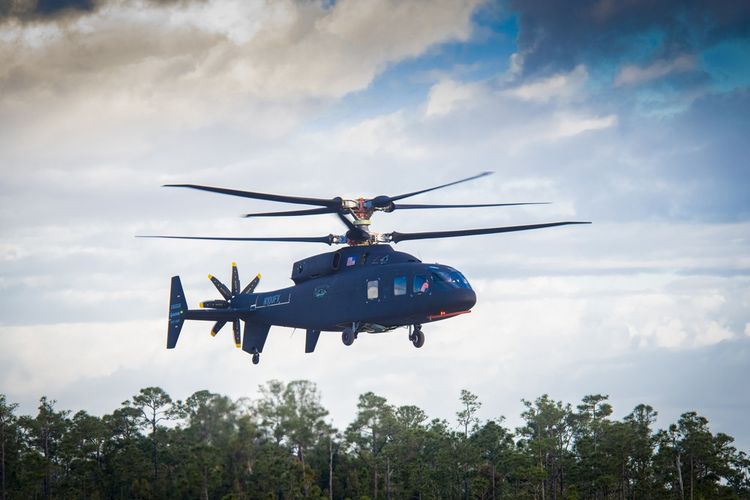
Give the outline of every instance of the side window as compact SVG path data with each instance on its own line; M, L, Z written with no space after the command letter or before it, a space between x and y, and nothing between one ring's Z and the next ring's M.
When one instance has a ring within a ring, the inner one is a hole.
M379 280L367 280L367 300L374 300L378 299L378 290Z
M407 290L407 281L406 276L400 276L394 278L394 296L405 295Z
M413 294L421 294L427 292L429 289L429 282L427 276L421 275L415 275L413 281Z

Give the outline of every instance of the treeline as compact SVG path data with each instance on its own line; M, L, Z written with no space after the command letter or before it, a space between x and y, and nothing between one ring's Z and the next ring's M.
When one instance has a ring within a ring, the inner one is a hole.
M17 406L0 394L0 423L2 499L65 498L100 499L197 498L209 499L332 498L369 499L492 498L567 499L677 498L685 499L750 498L750 463L746 454L734 449L730 435L710 432L707 419L688 411L665 430L654 430L656 411L643 403L621 420L615 420L606 395L587 395L575 408L544 395L533 401L523 400L522 426L512 431L503 424L503 418L479 421L480 399L469 391L460 392L455 422L429 418L418 406L395 406L373 392L360 395L355 420L344 430L333 429L314 383L302 380L288 383L271 381L261 387L259 398L234 400L222 395L199 390L184 401L175 401L159 387L147 387L104 417L56 410L54 402L42 397L36 416L17 416Z

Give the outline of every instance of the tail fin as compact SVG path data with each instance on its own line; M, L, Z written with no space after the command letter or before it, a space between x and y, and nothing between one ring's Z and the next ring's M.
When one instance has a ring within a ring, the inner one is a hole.
M188 308L179 276L174 276L171 281L170 302L168 327L167 348L171 349L175 348L177 342L183 325Z

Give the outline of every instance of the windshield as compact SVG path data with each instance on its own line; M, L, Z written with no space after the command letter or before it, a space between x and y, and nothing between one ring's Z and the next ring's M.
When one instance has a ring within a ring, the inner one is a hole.
M472 289L465 277L460 272L453 270L444 270L440 269L438 270L432 270L431 272L433 279L436 283L443 283L454 288Z

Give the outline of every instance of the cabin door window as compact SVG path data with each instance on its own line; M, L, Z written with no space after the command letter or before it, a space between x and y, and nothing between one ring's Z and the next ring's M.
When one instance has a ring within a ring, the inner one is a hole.
M394 296L398 296L405 295L407 290L407 280L406 276L399 276L394 278L394 287L393 292Z
M367 280L367 300L377 300L379 296L379 280Z

